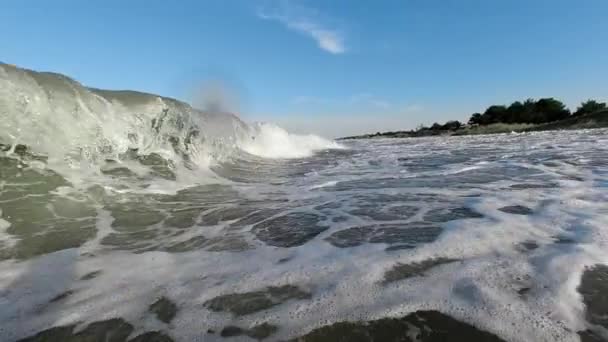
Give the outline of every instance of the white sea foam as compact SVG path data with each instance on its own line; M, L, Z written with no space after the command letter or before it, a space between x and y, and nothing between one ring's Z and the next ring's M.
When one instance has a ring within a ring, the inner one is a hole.
M318 189L322 188L335 186L338 182L336 181L330 181L320 184L314 185L309 188L311 190Z
M252 138L241 142L242 149L251 154L266 158L300 158L312 156L314 152L321 150L343 148L338 143L320 137L315 135L300 135L288 133L287 131L276 125L271 123L258 123L252 126Z
M510 341L577 341L575 331L585 329L583 305L576 289L585 266L608 262L607 216L598 214L605 210L606 193L592 181L602 180L603 176L579 170L579 176L585 174L589 181L570 184L568 180L558 189L535 189L508 193L478 188L482 195L470 203L471 207L484 214L486 218L450 222L438 240L415 249L386 254L382 243L344 249L335 248L322 239L335 232L358 223L355 218L336 224L318 238L296 249L278 249L259 245L256 249L239 253L194 251L180 254L153 252L137 255L126 252L95 252L95 245L85 245L82 249L97 256L84 256L75 250L59 252L24 262L0 262L0 288L4 290L3 301L13 305L1 305L0 320L4 323L3 340L25 335L48 326L100 320L105 318L122 317L136 325L137 331L164 329L179 341L197 340L208 329L217 330L228 324L247 326L269 321L282 328L272 339L279 340L295 336L333 321L370 319L403 315L419 309L436 309L495 333ZM237 319L204 309L204 302L218 295L259 290L268 285L296 284L314 293L311 301L291 301L264 311ZM409 263L438 257L454 258L460 261L436 267L424 277L416 277L385 285L380 284L385 272L398 262ZM179 304L180 312L169 328L153 319L144 319L148 305L162 294ZM43 305L50 299L72 287L78 290L62 304L52 305L25 321L11 308L18 307L27 312ZM590 234L573 248L553 243L556 236L574 232ZM535 215L512 215L496 209L515 203L535 209ZM540 247L527 253L518 252L519 243L534 240ZM99 278L85 283L78 280L83 274L102 269ZM101 231L109 229L109 217L101 215L98 224ZM557 174L575 172L566 165L551 168ZM517 293L518 289L531 288L523 300ZM313 187L336 186L336 181L329 181ZM220 340L219 335L205 335L205 340ZM276 263L281 258L290 258L287 263ZM374 158L379 154L371 153L365 158ZM450 197L450 191L440 192Z

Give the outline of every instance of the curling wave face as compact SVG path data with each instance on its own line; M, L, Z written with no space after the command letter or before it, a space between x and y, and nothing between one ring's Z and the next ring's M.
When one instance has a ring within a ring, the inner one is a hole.
M301 136L290 134L277 126L269 124L248 125L233 114L202 111L174 99L132 91L114 91L88 88L61 74L31 71L0 63L0 142L7 146L25 145L30 152L45 156L48 167L67 176L79 177L103 174L104 169L122 167L140 175L154 173L154 167L167 169L157 174L187 183L211 182L215 175L207 172L210 166L230 160L234 154L244 151L250 154L267 158L295 158L309 156L316 151L340 146L332 142L316 136Z

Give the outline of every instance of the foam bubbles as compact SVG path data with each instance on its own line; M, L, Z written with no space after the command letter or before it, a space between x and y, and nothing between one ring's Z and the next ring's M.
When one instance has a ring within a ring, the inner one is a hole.
M241 146L244 151L254 155L266 158L299 158L310 157L315 151L342 148L338 143L313 135L302 135L292 134L274 124L268 123L258 123L252 126L252 134L251 138L241 142Z

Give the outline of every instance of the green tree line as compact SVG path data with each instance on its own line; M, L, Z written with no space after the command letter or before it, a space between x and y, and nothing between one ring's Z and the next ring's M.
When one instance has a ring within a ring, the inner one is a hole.
M469 125L488 125L497 123L516 124L542 124L562 120L572 116L581 116L608 109L606 103L593 100L584 101L573 113L560 101L553 98L544 98L539 100L529 99L522 102L518 101L514 102L508 106L502 105L493 105L489 107L482 113L476 113L472 114L468 122ZM416 131L452 131L457 130L464 126L461 122L455 120L449 121L444 124L435 123L430 127L419 127Z
M523 102L517 101L508 106L500 105L493 105L489 107L482 113L474 113L467 122L471 125L487 125L495 123L505 123L512 124L517 123L540 124L562 120L572 116L580 116L606 109L606 103L598 102L594 100L589 100L582 103L573 114L561 101L552 98L545 98L537 100L529 99Z

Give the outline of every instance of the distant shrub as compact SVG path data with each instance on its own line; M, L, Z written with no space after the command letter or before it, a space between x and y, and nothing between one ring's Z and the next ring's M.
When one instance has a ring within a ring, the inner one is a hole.
M509 124L522 123L528 123L541 124L561 120L570 116L570 112L562 102L553 98L544 98L537 101L530 99L523 102L517 101L508 106L500 105L493 105L487 108L483 114L475 113L469 118L469 125L489 125L497 123L505 123Z
M594 100L589 100L582 103L573 114L575 116L580 116L593 113L596 112L607 109L606 103L600 102L598 102Z

